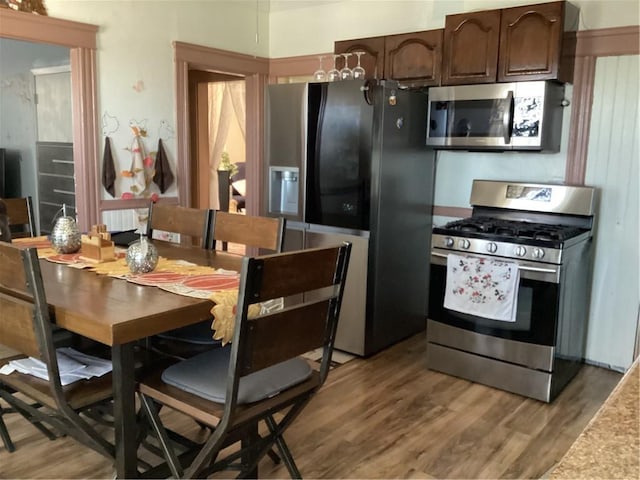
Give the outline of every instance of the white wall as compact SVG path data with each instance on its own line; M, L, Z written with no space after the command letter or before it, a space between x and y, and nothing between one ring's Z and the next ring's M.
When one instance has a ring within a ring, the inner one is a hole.
M131 165L131 155L126 149L131 146L133 137L129 126L131 122L146 127L148 136L143 139L143 148L148 152L155 151L161 137L175 174L176 141L174 132L176 120L174 88L175 78L172 41L179 41L264 57L268 57L268 35L267 2L250 0L167 1L103 0L46 0L49 16L93 24L99 27L97 38L98 112L104 124L103 134L111 137L111 146L117 173ZM129 188L129 181L119 177L116 186L116 197ZM175 183L164 195L175 196L177 192ZM103 189L102 198L111 198Z
M592 119L586 178L586 182L599 188L601 196L596 225L595 250L589 332L587 347L587 358L615 367L628 367L633 359L634 337L636 333L640 300L639 216L640 212L639 198L640 128L639 118L640 104L640 62L638 56L603 57L597 59Z
M273 9L269 19L270 43L269 57L276 58L333 51L333 41L443 28L446 15L471 11L540 3L551 0L524 1L520 0L347 0L328 2L302 2L295 0L272 1ZM635 0L571 0L580 10L579 30L640 24L639 2Z

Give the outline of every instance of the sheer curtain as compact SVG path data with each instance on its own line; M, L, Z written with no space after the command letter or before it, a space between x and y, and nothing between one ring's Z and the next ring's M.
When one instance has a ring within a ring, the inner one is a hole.
M245 141L245 114L246 110L245 99L245 83L243 79L236 81L208 83L209 99L209 198L210 208L219 208L218 176L217 169L221 159L221 154L228 146L229 134L233 128L239 128L243 142ZM231 158L232 162L237 162L245 159Z

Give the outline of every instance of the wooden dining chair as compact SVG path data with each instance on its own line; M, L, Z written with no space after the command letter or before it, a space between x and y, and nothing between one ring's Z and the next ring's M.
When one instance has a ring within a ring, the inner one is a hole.
M153 230L160 230L164 232L180 234L180 245L199 245L203 248L209 249L213 249L213 240L210 233L211 229L212 215L212 210L208 209L201 209L156 203L151 202L149 209L149 216L147 222L147 238L153 238ZM160 239L154 239L158 241L164 241Z
M167 464L156 468L169 468L175 478L202 478L218 470L234 468L241 470L241 477L256 476L258 462L275 444L293 479L301 477L283 434L326 380L331 361L351 246L350 242L334 247L304 250L243 259L234 334L230 346L213 350L149 374L140 380L138 391L142 407L162 447ZM196 452L187 452L178 456L170 439L177 437L163 426L156 405L167 406L211 427L212 433ZM299 294L309 295L304 301L286 307L282 310L254 317L249 315L249 305ZM299 355L322 346L323 354L317 369ZM260 433L258 427L264 422L268 433ZM239 443L239 449L224 449Z
M233 214L223 211L213 211L212 228L208 238L212 239L211 248L221 244L221 249L226 251L229 243L241 244L246 246L258 248L278 253L282 251L284 239L285 219L281 217L277 218ZM211 319L197 323L156 336L166 342L163 344L156 341L155 350L183 359L215 346L219 346L220 342L212 338Z
M16 448L13 442L7 427L2 416L9 414L18 413L33 425L51 440L57 438L55 434L48 429L38 420L33 418L28 412L12 407L8 407L0 406L0 436L6 450L10 453L14 452ZM16 355L15 352L8 351L0 356L0 364L7 363L14 359L23 357L20 355ZM7 388L6 386L0 386L0 389L6 389L8 393L14 394L15 391ZM32 407L37 408L39 404L33 403Z
M7 375L0 375L0 397L18 412L27 414L30 419L50 425L56 430L75 439L81 443L110 458L115 458L115 448L98 433L99 432L79 414L103 405L112 400L112 383L111 374L72 383L63 387L60 378L58 362L52 334L52 321L47 303L39 262L35 248L21 248L13 244L0 242L0 310L2 317L0 324L0 338L3 344L18 353L20 357L31 357L44 363L47 369L48 381L16 371ZM7 364L11 358L5 358L0 361L0 367ZM28 402L36 402L37 407Z
M274 252L281 252L283 248L286 220L282 217L267 217L238 214L217 210L213 212L212 236L217 248L220 242L222 250L227 250L228 243L239 244L249 247L253 247Z
M12 234L12 238L35 237L37 232L31 196L19 198L7 198L3 199L6 206L7 214L9 221L9 227Z

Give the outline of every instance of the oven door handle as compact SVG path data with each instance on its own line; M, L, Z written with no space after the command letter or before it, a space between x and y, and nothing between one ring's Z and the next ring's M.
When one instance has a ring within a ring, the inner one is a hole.
M519 270L525 271L545 273L549 273L554 274L558 273L558 269L553 268L532 267L528 266L518 265ZM443 254L438 252L431 252L431 255L436 257L447 258L448 256L447 254Z

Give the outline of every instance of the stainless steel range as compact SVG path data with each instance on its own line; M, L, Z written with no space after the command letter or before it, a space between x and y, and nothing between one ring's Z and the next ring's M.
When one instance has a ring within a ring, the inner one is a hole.
M591 231L594 221L595 189L591 187L478 180L474 180L471 194L472 216L432 229L427 361L428 368L547 402L551 401L578 371L583 361L588 313L591 264ZM491 273L512 283L511 291L505 287L508 283L493 282L486 296L469 296L467 300L445 306L445 300L491 278ZM510 304L512 315L502 318L480 308L478 297ZM466 279L466 283L455 283L460 278ZM459 277L461 270L467 276Z

